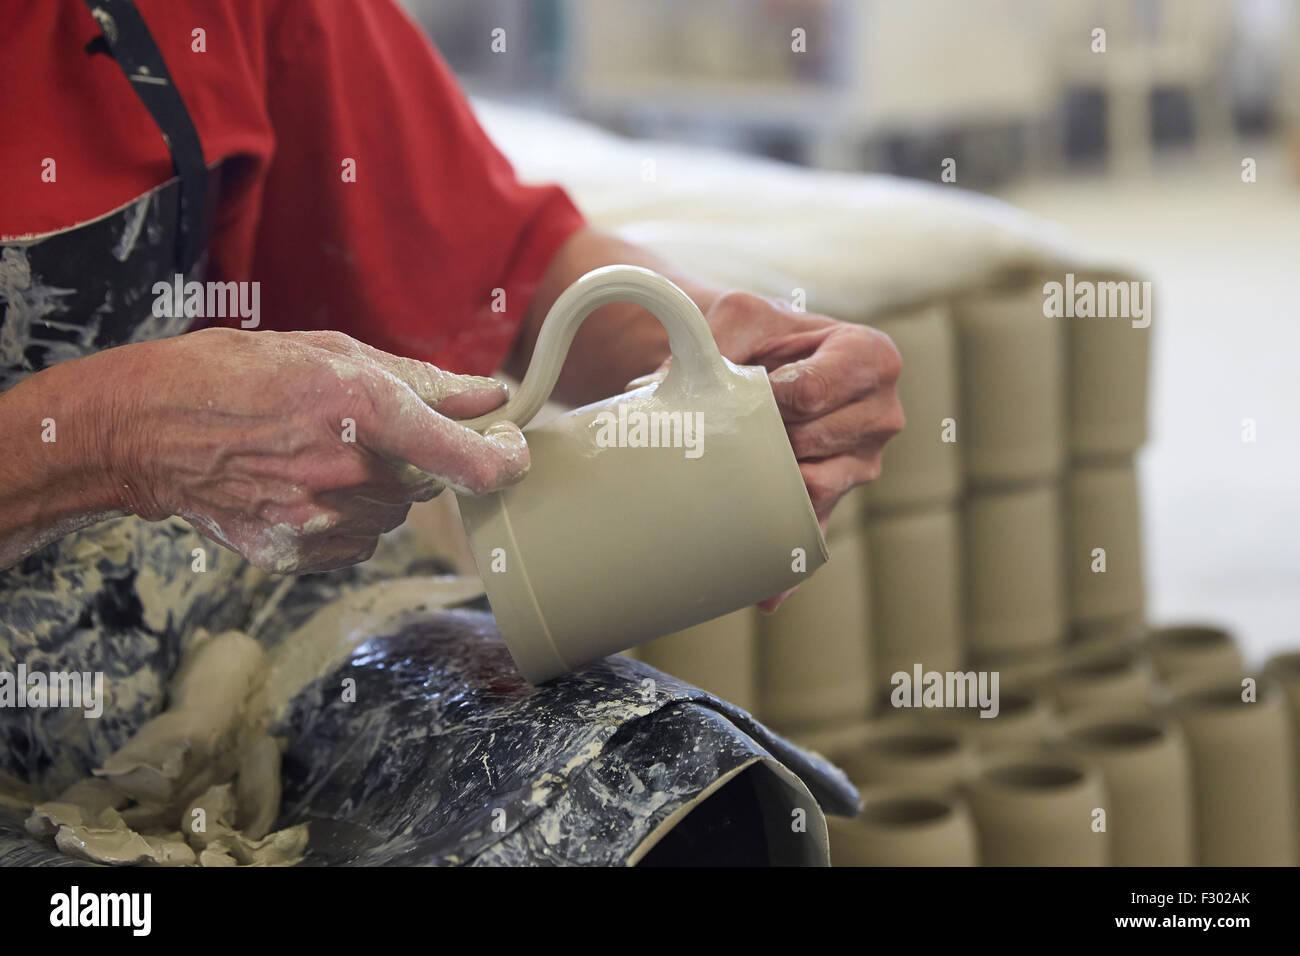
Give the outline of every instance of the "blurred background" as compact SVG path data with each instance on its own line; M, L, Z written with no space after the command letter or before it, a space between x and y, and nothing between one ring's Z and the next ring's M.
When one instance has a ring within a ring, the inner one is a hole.
M961 171L955 188L985 192L1070 229L1078 242L1151 277L1157 294L1150 390L1150 440L1139 455L1148 619L1205 619L1232 627L1252 661L1295 641L1300 632L1300 374L1300 327L1293 288L1300 256L1300 4L1291 0L511 0L403 0L473 95L591 121L620 133L759 154L796 164L938 182L946 159ZM1247 418L1255 425L1254 441L1242 440Z

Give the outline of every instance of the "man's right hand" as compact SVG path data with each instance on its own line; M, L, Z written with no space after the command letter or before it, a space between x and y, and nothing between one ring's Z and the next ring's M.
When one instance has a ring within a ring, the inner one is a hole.
M420 361L389 355L335 332L253 332L213 329L111 350L66 365L80 367L77 379L94 392L88 408L103 427L78 430L82 457L107 479L95 511L131 512L151 521L178 514L206 536L236 551L263 570L284 573L323 571L363 561L373 553L379 535L403 523L411 502L430 499L445 486L470 495L488 493L521 480L529 466L529 451L517 426L504 422L480 434L453 421L483 414L505 401L505 386L490 379L452 374ZM15 393L48 374L43 372L17 387Z

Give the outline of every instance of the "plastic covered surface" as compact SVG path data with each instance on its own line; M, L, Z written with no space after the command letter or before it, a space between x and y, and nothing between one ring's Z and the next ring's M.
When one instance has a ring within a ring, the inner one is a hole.
M636 661L616 655L537 688L519 677L488 613L458 608L405 617L396 633L375 636L357 647L342 666L299 692L280 730L290 738L284 761L284 796L278 827L310 822L310 841L303 865L622 865L675 814L692 805L707 788L746 765L774 760L794 772L826 813L852 813L858 796L842 772L770 732L744 711ZM0 865L54 865L74 862L23 832L20 812L0 807ZM355 679L355 702L345 702L339 690L345 678Z

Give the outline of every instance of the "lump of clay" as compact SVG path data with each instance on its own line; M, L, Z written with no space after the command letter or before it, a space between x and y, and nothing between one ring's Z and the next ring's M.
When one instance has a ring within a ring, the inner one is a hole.
M263 710L264 656L259 643L241 632L229 631L197 641L182 661L171 687L168 709L145 724L132 739L106 760L94 773L107 779L114 788L143 804L182 807L213 784L233 778L245 750L263 734Z
M94 862L114 864L152 864L164 866L193 865L198 858L179 832L147 837L128 827L118 812L109 807L93 817L85 817L78 807L55 802L37 807L28 821L28 830L35 832L57 826L54 843L63 853Z
M30 834L39 837L53 835L62 826L83 826L98 813L88 814L75 804L58 801L51 801L34 806L24 825Z
M281 797L281 743L269 736L262 736L245 754L239 766L235 786L235 798L238 828L251 839L260 839L269 832L279 812Z
M292 865L301 859L307 843L307 824L302 824L272 833L260 839L253 839L234 828L234 822L239 815L232 785L222 784L209 789L186 810L182 821L190 843L202 853L210 850L231 857L239 865ZM204 865L231 865L213 856L214 863Z
M36 805L26 821L27 830L38 836L53 836L56 847L71 856L106 864L205 865L289 865L301 859L307 843L307 824L268 834L280 809L280 745L266 734L265 659L260 645L243 633L232 631L212 636L202 631L186 642L184 655L170 690L169 708L148 722L90 778L75 783L56 800Z
M238 861L231 855L227 847L218 841L210 845L201 851L198 858L200 867L235 867L239 865Z

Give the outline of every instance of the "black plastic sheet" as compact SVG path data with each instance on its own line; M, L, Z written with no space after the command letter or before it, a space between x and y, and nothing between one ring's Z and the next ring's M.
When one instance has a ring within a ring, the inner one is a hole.
M771 733L744 711L636 661L616 655L537 688L519 677L488 613L459 608L406 617L396 633L375 636L359 645L339 668L300 691L279 731L290 739L283 766L284 794L278 828L308 821L311 834L304 865L623 865L717 782L750 768L781 764L799 777L811 797L806 816L854 812L858 795L840 771ZM16 816L0 813L0 865L64 864L71 861L24 833ZM821 820L813 818L805 831L814 840Z

